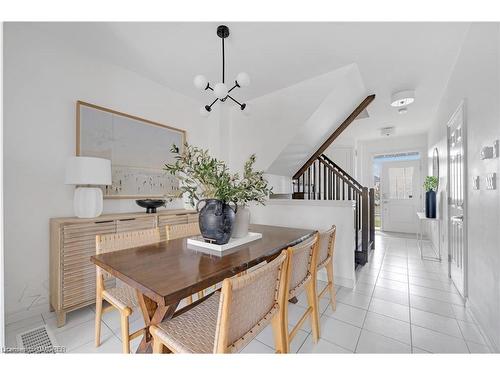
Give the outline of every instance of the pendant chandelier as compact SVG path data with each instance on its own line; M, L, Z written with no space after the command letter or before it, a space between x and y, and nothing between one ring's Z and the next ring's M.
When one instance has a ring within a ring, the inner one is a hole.
M247 104L241 103L230 94L234 89L244 87L250 85L250 79L247 73L242 72L237 75L233 86L229 89L225 82L225 56L224 41L229 35L229 28L224 25L217 26L217 35L222 39L222 82L217 83L212 87L206 77L202 75L195 76L193 82L196 88L205 91L210 89L215 97L212 103L201 108L200 109L200 114L206 118L211 113L213 105L218 101L225 102L228 98L238 105L241 111L245 114L249 114L249 109Z

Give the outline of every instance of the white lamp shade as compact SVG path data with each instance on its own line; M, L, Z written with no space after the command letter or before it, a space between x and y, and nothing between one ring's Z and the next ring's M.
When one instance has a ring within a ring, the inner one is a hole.
M68 159L66 165L65 184L76 185L111 185L112 181L111 176L111 160L92 157L84 157L76 156Z
M239 86L244 87L249 86L250 84L250 78L248 74L244 72L242 72L237 75L236 80Z
M396 107L401 107L409 105L414 102L415 98L415 94L414 90L405 90L394 93L391 98L391 106Z
M217 83L214 88L214 95L219 99L223 99L227 96L228 92L228 90L227 86L223 83Z
M207 78L205 76L201 75L196 75L193 80L195 87L201 90L205 90L207 88L208 82Z

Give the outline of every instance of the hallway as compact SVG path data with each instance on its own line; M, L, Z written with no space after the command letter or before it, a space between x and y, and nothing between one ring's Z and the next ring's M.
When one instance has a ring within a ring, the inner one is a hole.
M354 292L342 287L338 295L339 306L335 318L341 319L342 310L348 310L353 306L368 310L363 321L361 334L356 347L356 352L407 352L411 349L413 353L429 352L434 353L464 353L489 352L490 350L468 310L464 307L462 299L447 275L447 263L421 260L415 238L407 236L377 232L376 239L376 250L371 254L369 263L358 270L359 280ZM423 247L425 252L433 252L429 247ZM345 315L352 317L357 310Z

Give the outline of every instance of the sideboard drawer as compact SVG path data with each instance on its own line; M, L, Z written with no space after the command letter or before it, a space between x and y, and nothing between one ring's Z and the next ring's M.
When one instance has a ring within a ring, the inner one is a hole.
M116 225L116 229L117 233L121 232L138 231L138 230L151 229L156 227L156 216L149 217L145 217L117 220Z

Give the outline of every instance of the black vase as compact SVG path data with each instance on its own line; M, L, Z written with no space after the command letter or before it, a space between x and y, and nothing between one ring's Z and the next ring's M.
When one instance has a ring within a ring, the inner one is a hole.
M234 209L228 204L220 200L214 199L207 199L198 201L196 208L199 214L199 224L201 233L205 240L218 245L227 244L231 236L235 219L235 214L237 210L237 204ZM199 208L202 202L204 203L203 208Z
M426 217L429 218L436 218L436 192L432 190L426 192L426 200L425 209Z

